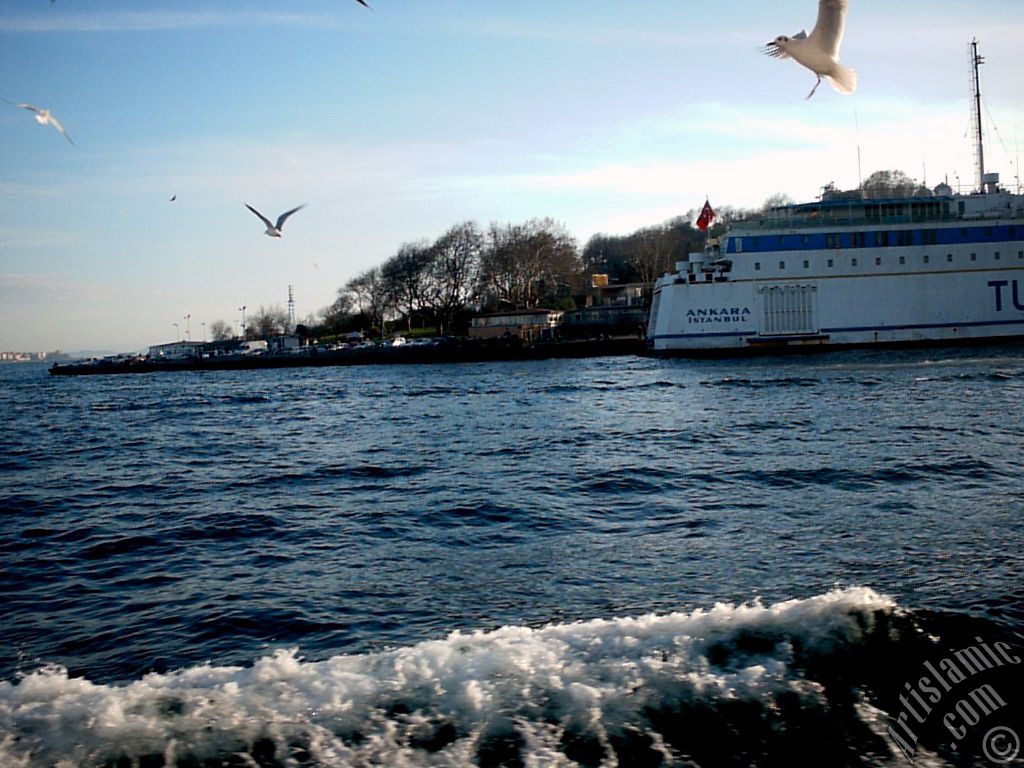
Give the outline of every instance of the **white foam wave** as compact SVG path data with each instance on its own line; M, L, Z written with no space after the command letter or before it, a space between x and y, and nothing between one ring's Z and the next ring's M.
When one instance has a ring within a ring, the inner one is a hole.
M896 612L895 602L866 588L849 588L806 599L774 604L717 605L707 610L531 628L512 626L489 632L463 633L384 653L304 661L296 650L280 650L246 667L206 665L165 674L152 673L127 685L101 685L69 676L62 667L46 667L0 686L0 765L9 766L95 765L160 756L166 766L240 755L259 765L463 765L487 762L487 751L516 750L526 765L576 765L572 745L591 754L590 763L616 765L615 751L630 739L671 762L672 748L651 725L650 712L673 711L692 703L755 702L770 712L782 693L813 704L822 697L821 685L792 668L795 650L825 655L860 641L873 630L875 616Z

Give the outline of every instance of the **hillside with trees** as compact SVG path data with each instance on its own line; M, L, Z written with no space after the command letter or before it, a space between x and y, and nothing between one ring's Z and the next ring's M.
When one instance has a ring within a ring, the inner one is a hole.
M464 334L470 317L477 313L542 307L569 310L580 306L595 274L607 275L610 284L651 283L690 252L702 250L706 236L720 236L733 221L793 202L787 195L775 194L756 210L717 206L713 224L705 235L695 225L699 211L695 209L661 224L644 227L626 235L594 234L582 247L560 222L547 218L515 223L491 223L486 229L471 220L454 225L434 240L404 243L384 263L359 273L338 290L335 302L302 324L303 332L319 338L333 338L355 331L377 337L391 332ZM840 191L830 185L823 188L823 197L882 197L931 194L929 190L901 171L880 171L871 175L858 190ZM249 338L264 338L284 330L288 317L279 307L261 308L246 323Z

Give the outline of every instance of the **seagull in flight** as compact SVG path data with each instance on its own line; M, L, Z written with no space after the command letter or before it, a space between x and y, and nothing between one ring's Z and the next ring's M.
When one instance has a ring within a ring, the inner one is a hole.
M246 203L245 206L253 213L263 221L267 228L265 232L267 236L279 238L283 235L281 231L286 220L293 214L303 208L305 204L299 206L283 213L277 219L276 224L272 222L257 210Z
M817 75L817 82L806 98L810 99L816 91L823 77L827 79L834 89L840 93L848 95L856 91L857 77L855 70L838 64L839 48L843 37L848 0L819 0L818 17L810 36L803 31L791 37L780 36L765 45L764 54L781 59L791 58Z
M369 9L370 7L365 0L357 0L355 1Z
M4 99L5 102L19 108L25 109L33 113L37 122L43 125L49 124L53 126L74 146L74 142L57 119L48 109L44 109L27 103L16 103Z

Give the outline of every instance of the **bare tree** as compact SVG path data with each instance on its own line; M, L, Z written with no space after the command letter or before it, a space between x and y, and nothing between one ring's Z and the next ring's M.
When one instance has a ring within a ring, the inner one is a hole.
M258 311L248 319L246 330L246 337L252 339L268 339L285 333L288 323L288 314L278 305L273 307L260 307Z
M431 248L427 242L403 244L395 255L388 259L381 268L382 276L394 298L396 309L405 316L407 328L411 330L411 320L414 313L424 307L428 288L429 269L431 264Z
M385 328L385 322L394 309L394 296L387 282L383 279L381 267L374 267L352 278L346 285L345 290L351 295L356 307L369 318L371 325L371 330L376 330L383 336Z
M430 262L424 299L437 318L439 333L450 332L456 314L468 307L475 295L483 243L483 236L475 222L465 222L451 228L431 245L429 250Z
M772 209L794 204L794 200L788 195L784 193L775 193L767 198L762 205L761 212L766 212Z
M929 190L904 172L899 170L885 170L872 173L863 183L863 190L865 195L870 198L911 196L917 194L928 194Z
M662 225L645 228L635 233L636 247L633 262L640 282L651 283L662 274L669 270L673 257L681 241L680 230L669 225Z
M582 252L582 263L585 274L608 274L610 283L634 282L638 279L633 261L633 244L628 237L597 234L590 238Z
M223 320L216 320L210 324L209 329L213 341L225 341L234 338L234 333L232 325Z
M346 287L338 290L336 299L331 305L320 312L322 321L310 323L311 326L316 326L328 334L336 334L344 330L354 315L357 314L356 299Z
M519 308L535 307L543 299L557 298L561 289L576 287L581 281L581 263L578 255L576 242L561 225L550 219L533 219L522 224L490 225L487 235L487 246L481 259L480 290L494 304L504 303Z

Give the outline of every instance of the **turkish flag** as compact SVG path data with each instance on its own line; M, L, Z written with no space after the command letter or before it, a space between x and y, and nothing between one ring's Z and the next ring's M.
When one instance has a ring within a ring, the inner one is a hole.
M706 231L713 220L715 216L714 212L707 199L697 221L697 227L702 231Z

